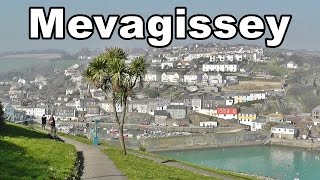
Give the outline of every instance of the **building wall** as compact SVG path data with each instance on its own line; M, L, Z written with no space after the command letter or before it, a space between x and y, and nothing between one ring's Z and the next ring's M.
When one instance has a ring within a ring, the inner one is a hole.
M256 118L256 114L245 114L239 113L238 115L238 119L241 121L252 121L256 120L257 116Z

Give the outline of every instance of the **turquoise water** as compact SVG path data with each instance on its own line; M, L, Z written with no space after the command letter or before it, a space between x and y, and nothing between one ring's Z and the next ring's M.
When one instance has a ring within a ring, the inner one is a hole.
M45 65L47 64L55 68L64 69L73 65L77 63L80 64L86 63L84 62L86 61L72 60L66 60L52 61L43 59L27 58L14 58L10 59L0 59L0 74L2 73L6 73L12 71L21 70L19 69L31 67L39 65Z
M320 179L320 153L316 152L306 151L300 148L294 148L275 146L249 146L247 147L236 147L220 149L198 150L179 151L159 152L158 154L179 160L192 163L198 165L215 168L234 171L271 177L284 180L292 180L297 177L301 180L316 180Z

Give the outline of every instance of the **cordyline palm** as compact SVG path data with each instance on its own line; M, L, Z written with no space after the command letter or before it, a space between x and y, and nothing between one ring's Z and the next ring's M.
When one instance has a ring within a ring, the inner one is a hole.
M134 59L130 64L126 64L125 61L127 59L127 55L125 51L120 48L110 48L90 62L84 73L85 78L93 85L100 88L108 94L112 102L116 121L118 125L121 145L124 155L126 155L126 150L124 141L123 130L124 122L126 114L127 108L127 103L128 97L133 96L133 89L136 87L142 87L143 83L143 78L146 72L146 63L144 58L140 57ZM120 118L118 113L116 109L116 104L120 104L123 108L122 117Z

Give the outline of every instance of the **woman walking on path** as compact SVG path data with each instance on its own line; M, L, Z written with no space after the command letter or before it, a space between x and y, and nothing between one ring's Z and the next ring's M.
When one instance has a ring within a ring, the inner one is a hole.
M56 135L55 120L53 116L52 114L49 120L49 121L51 128L51 134L54 138Z

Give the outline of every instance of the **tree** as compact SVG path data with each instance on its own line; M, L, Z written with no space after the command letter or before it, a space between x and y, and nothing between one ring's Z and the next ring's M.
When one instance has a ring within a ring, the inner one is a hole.
M120 142L124 155L126 155L126 150L123 133L124 121L126 116L127 108L127 104L128 98L132 96L134 88L139 87L139 91L143 85L143 79L146 72L146 60L142 57L138 57L133 60L130 64L126 64L125 61L127 58L127 54L123 49L115 47L116 48L110 48L100 55L95 58L90 62L88 67L84 70L84 76L90 84L102 89L105 92L112 103L116 122L119 130ZM122 117L120 117L116 109L117 104L122 105Z
M5 123L5 114L3 110L3 106L1 102L0 103L0 129L2 129Z

